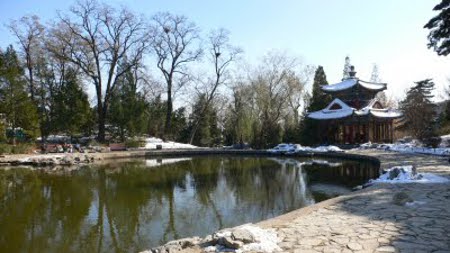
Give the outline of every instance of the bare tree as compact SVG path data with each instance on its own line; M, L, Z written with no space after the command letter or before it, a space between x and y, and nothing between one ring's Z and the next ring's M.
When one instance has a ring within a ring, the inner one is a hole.
M263 147L274 144L279 141L280 127L280 121L285 114L289 104L289 98L291 90L289 83L296 79L294 70L299 61L295 58L286 56L285 54L276 52L271 52L263 58L262 64L258 68L254 74L250 78L250 82L254 92L254 102L257 109L257 113L260 122L257 130L256 142L256 146Z
M157 58L157 67L163 74L167 90L167 109L165 126L164 131L164 135L171 135L171 126L173 106L173 92L185 85L190 78L187 72L186 65L191 62L197 61L202 56L202 48L197 44L199 41L199 28L193 23L188 21L187 17L173 15L169 13L158 13L153 17L154 27L154 40L152 46Z
M98 139L103 142L105 138L105 126L111 95L115 88L118 79L128 71L138 65L142 60L143 55L148 47L150 40L148 28L144 20L123 7L116 9L105 4L101 4L93 0L77 1L70 9L69 14L59 14L59 23L53 27L51 34L59 43L53 46L49 44L49 49L53 54L74 64L86 75L95 86L97 103L98 127ZM128 63L126 68L118 68L118 64L126 59ZM68 52L61 51L61 46L65 47Z
M197 131L206 111L207 111L216 95L219 87L229 81L230 77L230 66L242 52L241 48L234 47L229 44L229 30L221 29L211 31L209 38L209 59L214 67L214 73L213 77L209 77L205 82L200 82L202 83L201 87L197 87L198 95L205 97L205 103L203 104L199 115L196 115L190 135L190 143L192 144Z
M17 38L20 45L23 56L25 60L25 66L27 70L28 89L30 93L31 99L35 102L36 89L35 78L35 70L42 52L42 36L44 33L44 26L40 22L39 17L35 15L30 16L25 16L18 20L12 20L8 26L10 30Z

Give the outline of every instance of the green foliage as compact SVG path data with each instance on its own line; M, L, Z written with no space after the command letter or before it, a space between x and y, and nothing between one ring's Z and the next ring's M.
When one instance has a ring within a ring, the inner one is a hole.
M318 127L319 123L317 120L314 120L307 117L307 113L324 109L331 101L332 97L321 90L321 87L328 84L324 70L322 66L319 66L315 73L312 91L312 95L310 99L306 99L306 101L309 101L302 116L303 118L300 128L300 143L306 145L310 145L319 144L321 140L321 134Z
M128 148L135 148L144 147L145 145L145 140L137 138L130 138L132 139L127 139L125 142L125 146Z
M2 143L0 143L0 153L1 155L6 154L26 154L32 152L33 149L35 149L35 145L34 144L26 143L22 143L14 145Z
M149 135L152 136L159 137L163 137L164 129L164 124L166 113L166 104L161 98L161 96L157 96L149 102L148 111L149 118L148 123L147 130Z
M54 131L59 132L68 133L69 135L73 135L87 132L90 124L92 124L91 119L91 110L87 94L83 91L79 80L77 76L78 73L72 69L69 69L66 73L62 86L57 90L55 92L53 99L54 116L52 122Z
M23 76L23 70L20 65L17 55L12 46L9 46L5 52L0 52L0 112L4 114L6 121L11 128L11 129L22 128L25 134L29 137L33 138L37 136L39 132L38 120L38 116L36 107L26 92L26 82ZM15 143L15 136L13 135L10 140Z
M230 145L240 143L251 143L254 137L254 133L252 127L254 120L252 116L251 108L248 104L248 89L235 89L233 95L233 103L228 106L226 113L225 121L224 140L224 145Z
M221 144L221 132L218 126L217 121L217 112L214 106L209 106L205 109L206 98L204 94L203 94L198 97L196 102L193 107L193 110L190 116L189 132L191 132L193 127L197 127L194 124L198 122L197 130L192 143L193 145L202 146L213 146Z
M131 69L124 74L123 78L119 79L116 88L112 93L111 101L109 111L109 122L114 126L118 128L118 134L121 140L124 141L126 135L131 136L139 135L144 133L146 129L148 117L146 113L147 104L143 95L138 90L137 85L137 81ZM121 67L126 68L126 65Z
M433 11L439 11L438 15L430 19L424 27L430 30L428 37L429 42L428 47L433 49L437 54L445 56L450 53L450 40L448 39L450 36L450 1L446 0L442 0L440 3L433 8Z
M424 140L436 136L438 127L438 116L436 112L436 105L430 100L434 97L431 92L434 90L434 82L430 79L426 79L415 83L417 84L409 90L405 99L400 103L400 107L404 114L405 124L405 128L409 131L411 135L423 141Z

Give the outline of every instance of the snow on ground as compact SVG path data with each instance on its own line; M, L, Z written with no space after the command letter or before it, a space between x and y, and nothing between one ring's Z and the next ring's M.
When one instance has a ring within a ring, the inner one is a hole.
M249 231L253 236L257 242L244 245L242 249L245 252L272 252L281 251L281 248L277 244L282 241L277 237L276 232L272 230L264 229L251 225L245 225L240 228Z
M281 143L283 144L278 144L278 145L271 149L266 150L273 153L288 153L307 152L343 152L343 150L336 146L321 146L314 148L306 146L302 146L299 144L291 144Z
M197 148L197 146L193 146L195 145L181 143L169 141L170 142L165 142L161 139L160 138L150 137L151 138L146 138L146 142L145 149L156 149L157 145L161 145L162 149L188 149Z
M445 156L450 155L450 147L444 147L444 138L439 148L421 147L422 144L416 140L412 140L411 142L405 143L392 143L394 144L386 143L379 144L373 143L366 143L360 145L359 149L368 149L373 148L382 150L386 150L399 152L404 153L412 153L427 154Z
M389 169L377 179L371 180L370 183L445 183L450 182L450 180L444 177L436 175L432 173L416 173L414 166L409 165L407 166L396 166Z

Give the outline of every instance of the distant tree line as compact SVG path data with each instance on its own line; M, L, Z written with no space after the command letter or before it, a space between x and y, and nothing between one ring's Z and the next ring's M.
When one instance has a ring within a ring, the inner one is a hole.
M15 142L16 134L9 133L18 129L30 140L40 136L44 140L51 134L67 134L71 136L94 135L102 142L112 138L122 142L129 137L145 134L205 146L210 146L239 143L250 143L256 147L267 147L283 140L292 141L297 138L300 119L298 112L305 102L305 86L312 68L301 64L296 58L277 52L272 52L263 57L259 66L249 67L240 62L243 51L230 43L230 33L221 27L204 34L197 25L184 16L167 13L158 13L146 18L123 7L116 7L93 0L77 2L45 25L36 15L26 16L8 23L10 30L17 40L16 46L0 50L1 102L0 106L2 134L3 141Z
M261 57L258 63L252 66L241 62L243 51L230 43L230 33L222 27L205 33L194 23L186 17L167 13L157 13L147 18L124 7L116 7L93 0L86 0L77 2L45 25L36 15L25 16L8 24L10 30L17 40L16 47L10 46L0 50L0 119L1 141L15 142L18 136L17 131L30 140L40 136L44 140L51 134L67 134L71 136L96 135L99 142L111 140L124 141L128 138L145 134L166 139L206 146L241 144L247 143L256 148L266 148L281 142L293 142L311 145L319 144L317 123L305 117L308 112L323 109L332 99L321 91L321 85L328 84L323 66L315 67L303 64L299 59L285 53L272 51ZM424 80L421 85L408 93L401 105L407 116L407 121L412 122L417 120L408 116L407 109L420 102L430 103L430 95L424 91L432 89L430 80ZM433 27L441 24L438 19L446 15L440 15L425 26L431 29L429 46L435 48L439 54L446 55L445 43L437 43L435 37L444 36ZM371 80L379 82L378 69L375 65ZM416 135L430 135L431 130L419 131L410 129ZM344 67L344 77L350 64L347 58ZM384 93L379 98L392 105ZM439 10L448 11L443 1ZM306 90L311 82L313 87L311 93ZM418 94L423 94L422 101Z

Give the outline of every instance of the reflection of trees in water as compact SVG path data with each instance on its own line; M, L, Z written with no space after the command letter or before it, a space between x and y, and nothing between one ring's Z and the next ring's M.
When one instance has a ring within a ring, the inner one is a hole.
M307 164L303 166L306 169L308 177L308 181L317 182L328 182L328 183L345 185L349 187L353 187L364 183L371 179L375 178L379 176L379 172L374 165L368 162L363 162L345 161L339 166L334 166L332 167L324 165L318 164Z
M74 252L121 252L138 251L180 237L205 234L221 228L258 220L278 215L311 203L313 199L305 184L305 169L295 163L278 163L265 158L223 157L201 157L153 168L146 167L143 159L132 162L111 164L82 169L65 175L54 175L22 169L0 171L0 245L5 245L0 252L31 252L35 251ZM337 170L331 173L348 173Z
M0 243L2 252L35 252L44 249L52 249L56 252L63 252L80 251L71 242L87 238L87 234L83 233L80 226L87 213L93 193L86 186L83 176L75 178L68 176L59 176L49 175L24 169L15 169L6 171L0 171L1 200L0 205Z

